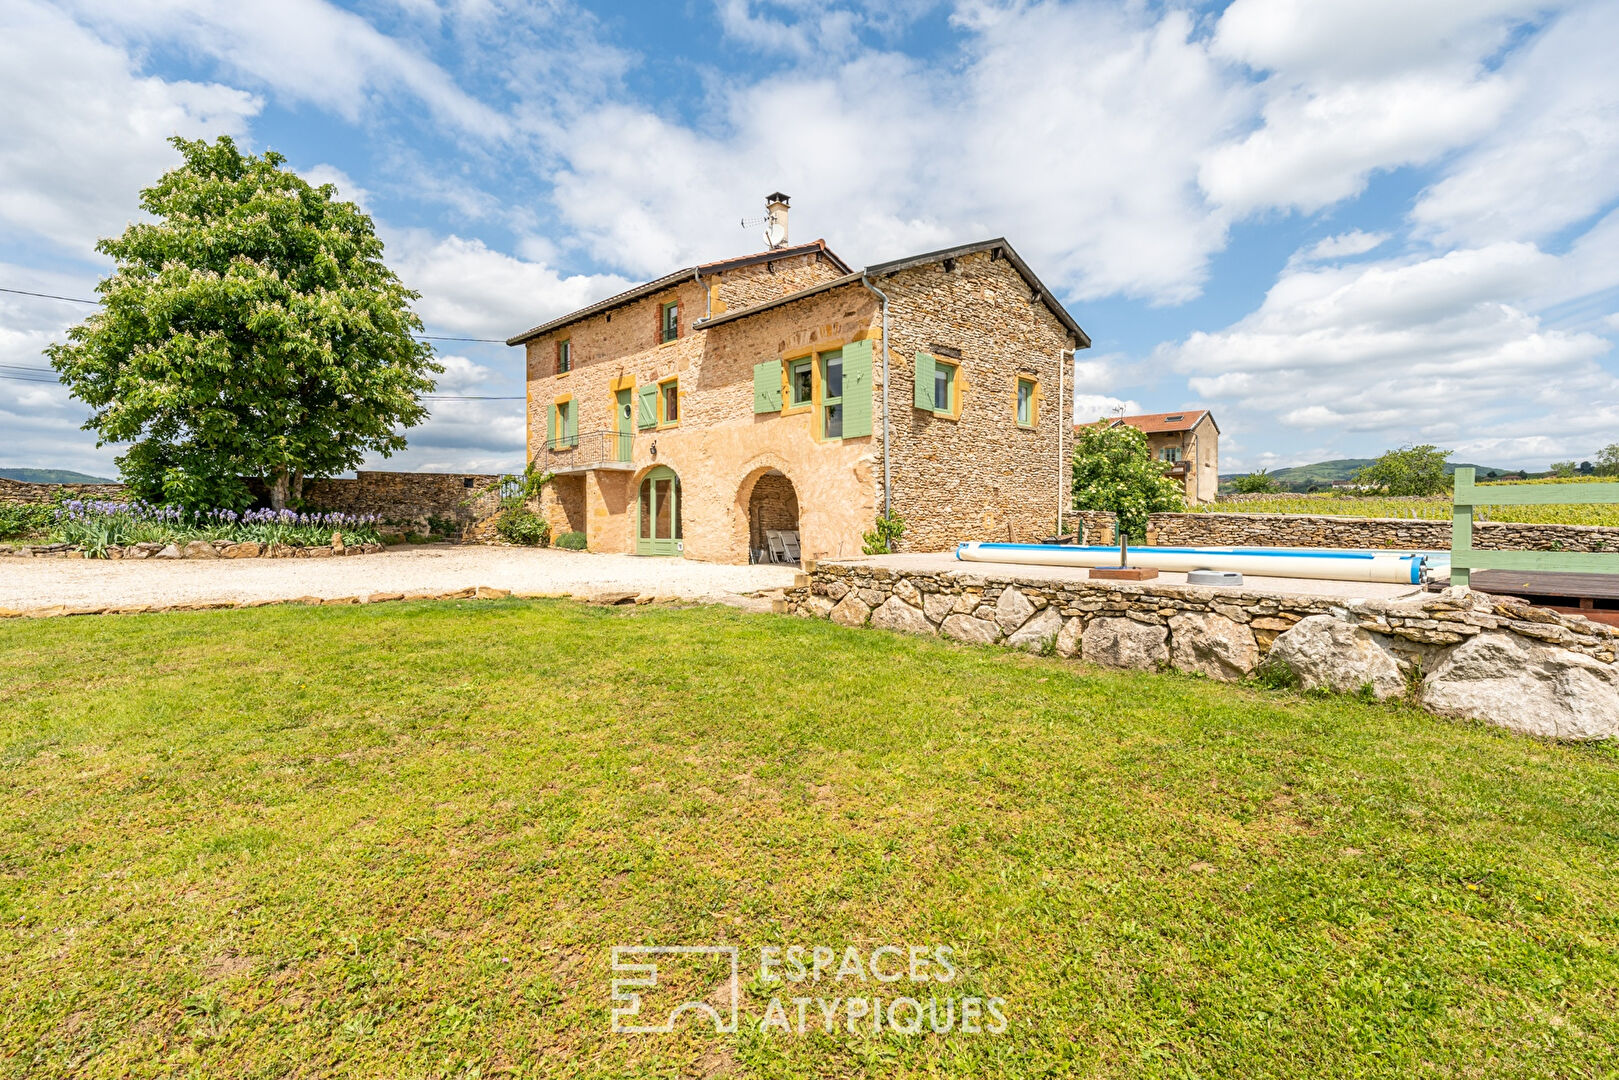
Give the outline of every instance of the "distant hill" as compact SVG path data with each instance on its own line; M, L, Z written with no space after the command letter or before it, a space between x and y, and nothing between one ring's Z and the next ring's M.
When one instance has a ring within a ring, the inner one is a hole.
M1284 490L1305 491L1314 486L1327 488L1335 481L1349 481L1358 471L1374 463L1374 459L1337 459L1303 465L1272 470L1268 475L1278 482ZM1474 467L1480 479L1487 478L1491 471L1498 474L1517 473L1518 469L1465 463L1447 462L1445 467L1448 475L1460 467ZM1240 474L1221 475L1222 484L1228 483Z
M115 483L116 481L68 470L28 468L0 468L0 478L27 483L55 484L78 483Z

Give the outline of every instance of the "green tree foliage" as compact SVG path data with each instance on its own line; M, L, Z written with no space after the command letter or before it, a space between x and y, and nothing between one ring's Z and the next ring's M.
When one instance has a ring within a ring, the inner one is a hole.
M1578 469L1577 463L1570 461L1563 461L1550 463L1549 470L1552 475L1559 478L1566 478L1576 476Z
M1270 494L1279 492L1281 487L1277 480L1271 477L1266 469L1261 469L1254 473L1236 477L1232 483L1233 490L1240 494Z
M1607 446L1598 452L1594 465L1594 474L1602 476L1619 476L1619 442Z
M242 476L263 476L276 509L300 498L304 480L356 468L369 451L388 456L407 445L399 430L419 424L427 416L417 397L434 389L432 348L410 336L423 328L408 303L417 298L382 261L383 248L369 217L326 185L316 188L281 166L285 159L275 152L245 156L227 136L213 142L172 139L184 162L141 193L141 206L154 220L130 225L120 237L101 240L96 249L116 260L114 272L97 287L104 307L46 352L71 391L94 410L85 427L105 442L132 443L118 463L127 483L144 498L192 505L241 506L250 499Z
M1112 425L1103 422L1079 429L1073 457L1073 494L1075 510L1106 510L1116 513L1122 531L1131 538L1144 539L1148 513L1183 510L1185 506L1182 486L1164 474L1163 465L1152 458L1146 434L1124 424Z
M1355 476L1355 483L1391 496L1422 496L1439 494L1449 490L1451 486L1445 467L1449 452L1429 444L1409 445L1386 452L1372 464L1358 471Z

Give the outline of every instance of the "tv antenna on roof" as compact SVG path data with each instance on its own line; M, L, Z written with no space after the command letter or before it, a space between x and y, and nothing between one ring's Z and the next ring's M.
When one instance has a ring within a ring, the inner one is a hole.
M782 193L776 192L766 196L767 216L754 219L743 218L740 222L741 227L748 229L764 226L763 236L767 250L776 250L787 246L788 238L788 209L789 197Z

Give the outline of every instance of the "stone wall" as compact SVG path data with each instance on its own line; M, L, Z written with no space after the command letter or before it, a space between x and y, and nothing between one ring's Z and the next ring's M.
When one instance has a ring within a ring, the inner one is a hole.
M875 284L890 297L890 334L893 508L908 524L896 551L944 551L963 541L1036 542L1054 533L1059 502L1066 507L1070 498L1072 426L1058 402L1064 350L1073 346L1067 331L1044 303L1031 297L1029 286L1010 262L984 251L957 259L947 270L945 263L929 263L879 279ZM959 364L960 418L952 418L914 407L916 353L928 353ZM1016 385L1019 374L1034 377L1038 388L1038 422L1032 429L1019 426L1016 417Z
M498 493L476 496L478 492L499 480L498 475L361 471L353 478L316 480L306 483L303 496L312 507L325 511L378 515L386 521L425 529L429 517L449 518L464 524L491 515L498 504ZM130 497L123 484L24 484L0 478L0 503L49 503L61 492L70 492L72 498L122 500ZM249 479L249 487L261 500L268 494L261 480Z
M60 494L66 494L69 498L85 500L119 500L125 497L126 490L123 484L115 483L100 484L82 483L56 484L26 483L0 477L0 505L13 505L50 503Z
M1451 542L1450 520L1348 517L1328 515L1217 513L1163 513L1149 515L1147 543L1159 546L1263 546L1449 550ZM1619 527L1527 524L1500 522L1474 522L1473 546L1484 549L1588 552L1619 551Z
M1463 589L1399 601L1362 601L1161 584L1112 583L958 571L922 572L856 563L816 565L802 585L786 592L784 611L845 624L944 636L972 644L996 644L1116 667L1150 670L1169 668L1226 681L1242 680L1266 663L1284 668L1301 687L1389 698L1408 696L1435 713L1486 720L1525 733L1575 739L1619 736L1619 628Z

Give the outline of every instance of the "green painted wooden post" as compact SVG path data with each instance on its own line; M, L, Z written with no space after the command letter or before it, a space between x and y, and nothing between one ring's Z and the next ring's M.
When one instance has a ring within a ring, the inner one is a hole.
M1471 497L1475 472L1474 468L1457 468L1454 475L1453 516L1450 584L1465 587L1470 585L1472 542L1473 501Z
M1619 574L1619 553L1504 550L1477 549L1473 547L1472 517L1475 506L1619 503L1619 483L1580 483L1476 486L1474 468L1458 468L1454 475L1453 526L1451 553L1451 584L1469 586L1472 570L1490 569L1558 572Z

